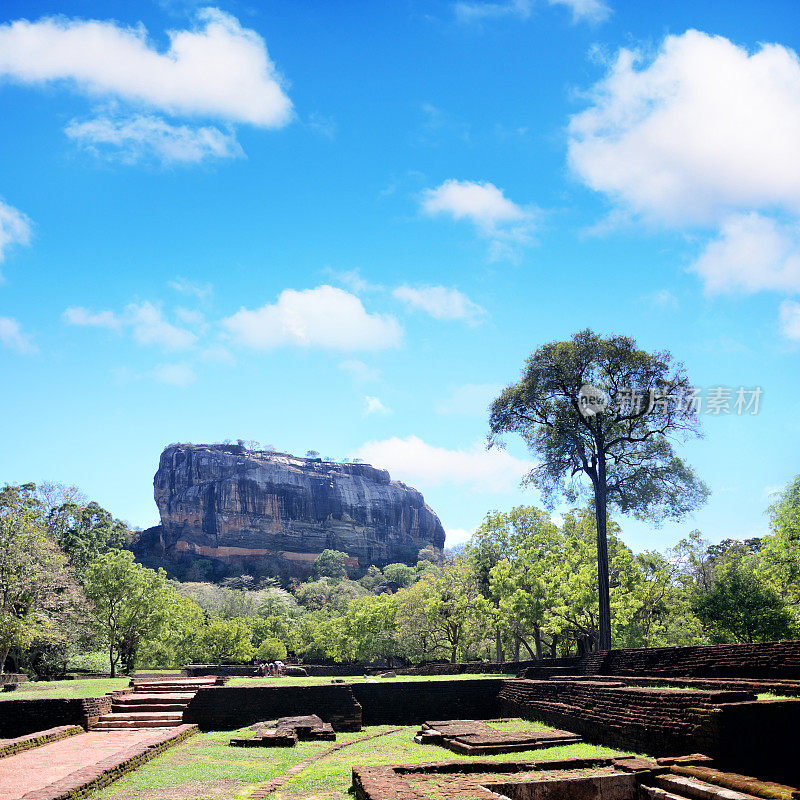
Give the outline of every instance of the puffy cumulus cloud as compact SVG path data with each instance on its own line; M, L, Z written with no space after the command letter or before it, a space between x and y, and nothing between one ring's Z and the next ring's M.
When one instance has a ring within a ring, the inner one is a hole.
M487 384L467 384L453 388L449 395L436 404L436 412L443 415L454 416L488 417L489 407L494 398L498 396L504 386L500 384L485 383Z
M571 12L573 21L577 23L582 21L593 22L599 22L607 18L611 12L610 8L599 0L548 0L550 5L559 5L564 6Z
M703 279L707 291L711 293L740 291L750 293L766 290L800 291L800 225L782 225L773 218L752 212L748 214L731 216L722 222L718 238L708 243L691 268Z
M223 158L240 157L244 155L234 133L222 131L215 127L193 127L185 125L173 125L156 115L138 115L130 117L115 118L102 116L82 122L74 120L64 129L68 136L89 151L98 156L128 162L153 159L163 164L184 163L196 163L209 158Z
M30 241L31 231L31 223L27 216L15 208L0 200L0 263L4 260L7 249L15 244L27 245Z
M327 285L323 285L316 288L298 291L289 289L283 291L275 303L254 310L242 309L221 322L233 340L243 345L262 350L268 350L283 346L314 347L343 351L376 350L400 346L403 331L400 325L393 317L367 312L359 298L345 290Z
M478 182L449 179L436 188L428 189L422 193L421 204L423 212L430 216L445 215L455 220L471 222L479 235L490 240L490 254L492 258L515 258L519 247L530 242L535 225L537 213L534 208L520 206L505 196L502 190L490 182Z
M194 333L171 323L165 318L162 309L149 302L145 301L140 303L130 303L121 315L110 311L93 312L83 307L71 307L66 309L62 317L67 324L85 327L97 327L115 330L129 330L135 341L144 345L155 345L165 350L172 351L187 349L197 341L197 337Z
M22 329L21 325L16 319L9 317L0 317L0 344L9 349L21 354L32 354L38 352L38 349L31 339Z
M436 319L451 320L464 320L472 324L476 324L485 311L482 307L475 303L457 289L440 286L431 286L416 288L405 286L400 286L393 291L393 296L413 309L423 311Z
M488 450L480 443L468 449L449 449L429 444L414 435L404 438L394 437L384 440L367 442L359 448L355 455L372 464L388 469L394 478L406 481L422 489L431 486L453 485L471 489L476 492L510 492L516 489L521 479L534 465L530 462L518 459L504 451L496 449Z
M691 267L709 293L773 291L796 292L800 289L800 161L797 157L797 143L800 139L800 60L796 52L779 44L763 44L751 51L721 37L690 30L681 35L667 36L654 54L621 49L602 80L589 91L590 107L572 117L569 126L569 159L572 169L589 187L605 194L615 206L612 216L632 217L679 230L691 227L703 229L710 235ZM781 329L792 338L793 318L785 303L780 312Z
M364 397L364 403L363 416L378 415L386 415L391 413L391 409L384 405L384 403L377 397L368 395Z
M153 378L159 382L167 385L179 387L185 387L193 383L197 377L193 369L188 364L180 363L174 363L170 364L163 364L157 367L153 372Z
M619 51L606 76L590 90L591 106L571 118L569 126L569 160L572 168L590 188L605 193L625 210L660 223L687 224L714 222L732 209L784 208L794 212L800 211L800 161L797 157L797 142L800 138L800 62L794 51L777 44L762 44L753 54L725 38L691 30L682 35L666 37L654 58L625 48Z
M123 27L112 21L84 20L50 17L33 22L22 19L0 26L0 75L25 84L43 84L59 81L68 82L75 90L91 96L120 99L176 115L199 115L265 127L282 126L291 119L292 106L261 36L253 30L243 28L236 18L215 8L198 10L193 29L168 32L170 46L162 53L150 42L143 26Z
M779 310L779 321L782 334L787 338L793 341L800 342L800 303L793 300L786 300L781 303Z

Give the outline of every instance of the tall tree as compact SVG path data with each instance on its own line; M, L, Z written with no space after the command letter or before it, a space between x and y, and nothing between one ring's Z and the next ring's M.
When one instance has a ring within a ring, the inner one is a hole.
M41 512L41 504L35 495L35 485L28 484L21 486L4 486L0 492L0 674L2 674L10 648L25 648L38 636L46 632L50 622L46 610L47 604L69 581L65 568L65 558L58 548L47 536Z
M575 335L571 340L546 344L529 356L520 382L506 388L491 406L489 447L500 443L504 433L519 433L539 460L525 480L538 487L549 504L560 494L573 503L589 487L596 519L599 614L599 650L611 648L611 622L608 561L607 524L609 506L657 524L667 517L680 519L707 499L708 489L676 454L672 443L700 433L693 393L684 369L667 351L651 353L638 349L633 339L621 336L601 337L587 329Z
M166 584L164 570L154 571L135 563L133 554L128 551L111 551L101 556L87 567L84 578L84 586L87 597L95 606L95 622L107 645L111 669L111 677L115 677L117 665L121 659L126 670L130 671L135 665L138 650L143 639L156 636L168 618L174 590Z

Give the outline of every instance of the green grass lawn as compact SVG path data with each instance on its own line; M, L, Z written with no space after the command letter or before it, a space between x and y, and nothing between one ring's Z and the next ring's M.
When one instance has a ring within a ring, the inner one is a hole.
M129 685L129 677L122 678L96 678L55 681L33 681L19 684L17 689L12 692L0 692L0 701L12 701L16 699L69 698L98 697L111 691L124 688Z
M329 676L292 677L286 676L281 678L259 677L232 677L226 685L231 686L258 686L291 685L297 686L308 685L330 684L333 678ZM430 676L400 675L394 678L369 677L379 683L390 682L407 682L478 679L495 678L507 678L515 676L492 674L465 674L463 675ZM362 683L366 680L364 676L345 676L338 679L350 683Z
M227 743L233 736L252 736L253 732L246 728L239 731L201 733L161 755L138 770L103 790L90 796L90 800L244 800L260 785L284 773L296 763L330 746L330 742L302 742L293 748L232 748ZM296 800L348 800L352 766L356 765L434 762L458 759L471 760L438 746L414 744L413 738L418 726L404 726L396 733L362 742L333 753L308 767L277 792L275 797ZM607 747L580 744L509 754L489 758L494 761L603 757L619 753ZM347 742L368 734L389 730L392 726L369 727L358 733L338 733L336 742ZM543 725L516 720L494 726L502 729L544 729Z

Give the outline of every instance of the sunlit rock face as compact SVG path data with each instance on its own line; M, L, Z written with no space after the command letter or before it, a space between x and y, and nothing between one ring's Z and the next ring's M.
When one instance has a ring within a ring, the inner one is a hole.
M148 547L170 562L183 564L203 558L227 565L226 574L241 572L307 576L317 555L326 548L348 552L353 569L396 562L416 563L419 550L427 546L442 549L445 535L439 519L416 490L390 478L388 472L366 464L341 464L271 452L249 451L238 445L172 445L163 451L154 481L154 492L161 519L160 530L151 528Z

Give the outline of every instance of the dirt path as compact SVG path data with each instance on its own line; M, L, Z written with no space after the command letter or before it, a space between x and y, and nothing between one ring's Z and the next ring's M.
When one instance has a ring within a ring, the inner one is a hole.
M398 731L402 728L397 727L381 732L367 735L345 742L333 745L312 755L295 765L286 772L257 788L253 794L249 796L248 800L263 800L283 786L292 778L315 762L324 758L337 751L363 741L388 735Z

